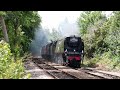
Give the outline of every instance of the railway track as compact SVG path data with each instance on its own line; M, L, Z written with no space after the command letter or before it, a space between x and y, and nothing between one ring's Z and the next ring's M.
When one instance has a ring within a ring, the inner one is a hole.
M73 69L69 67L64 66L57 64L49 62L45 62L47 61L45 60L41 58L42 59L38 58L40 59L36 58L33 58L33 62L40 68L43 69L43 70L54 78L57 79L101 79L101 78L96 76L90 75L80 71Z
M85 68L81 69L75 69L80 71L81 71L81 70L86 73L92 75L97 76L104 79L120 79L120 73L118 76L118 73L116 74L110 72L99 70L98 70L91 68Z
M39 58L34 58L33 61L39 68L41 68L46 72L52 76L53 78L58 79L120 79L120 75L116 75L108 73L107 73L104 71L96 70L92 68L76 68L76 69L64 66L57 64L47 62L43 59L41 58L37 59Z
M43 69L43 70L54 78L57 79L79 79L77 77L70 75L70 74L57 69L58 68L53 67L50 65L49 65L42 61L38 59L34 59L33 61L38 67Z

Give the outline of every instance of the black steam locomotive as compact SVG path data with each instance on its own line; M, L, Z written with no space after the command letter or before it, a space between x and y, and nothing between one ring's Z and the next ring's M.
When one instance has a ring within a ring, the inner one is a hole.
M84 44L80 37L78 37L74 35L74 36L67 37L61 40L55 41L52 42L43 47L42 46L41 55L44 59L50 60L49 61L64 65L67 65L71 67L78 67L76 68L80 67L81 63L82 58L81 60L82 53L84 50Z

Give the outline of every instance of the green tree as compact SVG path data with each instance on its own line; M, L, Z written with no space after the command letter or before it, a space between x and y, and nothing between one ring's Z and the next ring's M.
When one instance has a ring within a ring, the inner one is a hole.
M106 36L105 41L108 45L109 47L108 46L108 51L111 51L113 56L120 56L120 12L118 11L114 11L113 13L114 15L110 17L109 22L111 22L109 25L108 32ZM120 57L119 58L120 60Z
M23 59L18 56L23 56L25 53L29 51L29 45L34 36L34 32L36 28L40 25L41 19L41 18L36 11L4 11L2 12L1 10L0 15L1 24L0 29L0 37L4 37L5 40L10 42L8 43L7 43L2 40L0 43L0 74L0 78L11 79L29 78L29 74L28 76L25 75L23 63L22 61ZM3 31L3 36L2 33L2 29ZM9 40L8 41L8 36L9 36ZM8 33L7 31L8 29Z
M101 66L106 69L118 69L119 71L120 65L120 32L120 11L113 11L109 17L107 17L100 11L86 11L88 12L83 12L80 16L78 20L78 23L81 37L83 38L85 45L85 55L86 55L88 59L86 63L88 63L87 66L92 65L92 66L96 64L101 67ZM88 61L89 60L91 61Z
M102 46L104 42L103 43L103 38L101 34L101 28L106 21L106 19L105 15L103 15L101 11L88 11L86 12L87 11L83 12L80 16L78 20L79 30L80 30L80 34L82 37L85 43L85 52L88 57L93 57L93 55L96 50L99 51L98 48L100 47L104 47Z
M12 51L15 55L15 57L20 56L18 55L22 55L29 50L29 48L32 38L33 40L34 34L35 28L36 28L40 25L41 19L37 12L38 11L6 11L5 21L7 26L8 31L9 29L8 33L9 37L10 45Z

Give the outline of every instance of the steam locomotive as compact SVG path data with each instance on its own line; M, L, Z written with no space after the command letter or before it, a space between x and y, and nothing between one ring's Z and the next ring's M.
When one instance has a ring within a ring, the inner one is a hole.
M82 40L81 41L81 37L78 37L74 35L75 36L70 36L65 38L61 40L53 41L45 46L42 47L41 51L41 55L43 58L48 60L49 61L64 65L69 65L67 66L79 68L81 65L82 58L80 57L82 57L82 53L84 50L84 44Z

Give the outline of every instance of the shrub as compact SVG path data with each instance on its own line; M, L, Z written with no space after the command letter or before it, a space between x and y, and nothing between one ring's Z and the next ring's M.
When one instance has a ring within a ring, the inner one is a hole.
M13 56L11 52L9 44L5 42L3 41L4 40L0 41L0 78L3 79L16 79L29 78L30 77L29 73L27 76L24 71L25 71L24 68L22 61L23 60L17 60L15 61Z
M100 55L94 54L94 58L92 58L88 60L88 57L84 62L85 66L91 67L95 67L99 66L100 69L109 70L119 70L120 68L120 57L116 56L113 57L110 51L109 52L105 52L105 53Z

